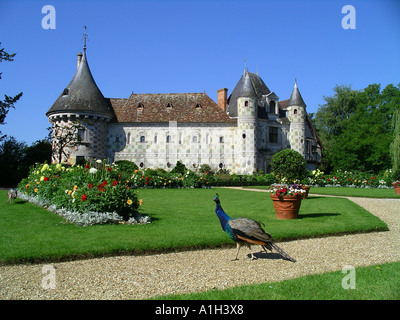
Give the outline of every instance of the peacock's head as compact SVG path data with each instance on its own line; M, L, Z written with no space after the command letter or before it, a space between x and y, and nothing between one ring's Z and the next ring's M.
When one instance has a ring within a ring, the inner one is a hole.
M219 200L219 196L216 192L216 195L213 199L213 201L217 202L218 204Z

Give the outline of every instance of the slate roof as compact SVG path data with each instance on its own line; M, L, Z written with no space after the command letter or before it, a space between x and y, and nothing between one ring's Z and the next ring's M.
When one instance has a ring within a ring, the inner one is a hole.
M292 92L288 102L287 106L302 106L306 107L306 104L305 104L303 99L297 86L297 83L295 79L295 84Z
M255 97L261 100L262 95L267 95L271 92L258 74L252 73L245 70L232 92L228 99L228 104L227 111L230 117L237 117L238 113L237 108L237 97ZM262 113L262 109L258 113ZM262 117L266 117L263 114Z
M86 113L104 116L112 119L115 118L109 99L105 99L103 95L97 86L91 73L86 57L85 49L81 61L72 80L47 112L46 115L49 116L56 113Z
M174 121L185 123L237 123L232 119L205 93L178 93L156 94L134 94L132 93L128 99L114 98L110 98L109 100L113 108L118 122L127 122L146 123L150 122L159 123Z

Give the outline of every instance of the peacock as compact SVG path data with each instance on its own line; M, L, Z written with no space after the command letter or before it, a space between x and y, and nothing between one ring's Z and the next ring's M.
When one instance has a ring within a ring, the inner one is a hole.
M267 249L271 251L274 249L280 253L283 257L285 259L295 262L296 260L291 257L276 245L273 241L271 235L264 231L262 227L262 223L249 218L231 218L225 213L221 206L218 193L213 199L216 203L216 207L215 211L220 221L223 230L227 233L230 238L236 242L237 250L236 257L232 261L238 260L238 256L240 249L243 244L247 245L251 253L252 260L257 259L251 250L251 245L261 245L264 251L268 253Z

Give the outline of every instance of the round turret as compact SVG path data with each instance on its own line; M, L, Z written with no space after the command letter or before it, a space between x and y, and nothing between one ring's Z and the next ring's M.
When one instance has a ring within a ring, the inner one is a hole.
M289 141L291 148L292 149L300 153L304 158L305 154L305 147L306 143L305 138L305 112L306 106L300 93L295 79L295 84L287 106L287 116L290 122Z
M77 70L72 80L60 95L46 114L53 127L53 162L66 162L72 164L88 158L92 158L101 159L106 158L106 143L107 123L114 120L115 116L109 99L105 98L97 86L91 73L86 57L86 47L84 46L83 54L78 52Z

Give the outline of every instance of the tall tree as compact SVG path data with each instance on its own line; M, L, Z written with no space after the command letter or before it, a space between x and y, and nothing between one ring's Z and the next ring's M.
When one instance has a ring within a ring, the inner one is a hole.
M4 97L4 101L0 100L0 124L4 124L4 121L6 116L9 111L10 108L15 108L14 104L20 99L23 93L21 91L20 93L14 96L14 97L6 95L5 93ZM4 48L1 48L1 41L0 43L0 62L5 61L11 61L15 60L13 59L16 54L17 53L10 54L6 52L5 52ZM2 135L1 130L0 133L0 141L2 141L6 136L7 135ZM0 79L2 78L2 74L0 71Z
M328 165L333 169L371 171L378 172L391 166L389 146L393 139L392 118L393 112L400 103L400 84L396 87L391 84L381 91L379 84L372 84L363 90L357 91L336 91L337 95L330 99L324 99L328 102L316 113L314 121L326 151ZM348 104L340 104L340 101L351 101L351 109ZM330 118L331 122L325 121Z
M337 86L333 89L335 93L332 97L328 97L324 96L325 104L320 106L317 112L312 119L317 130L323 146L324 146L323 155L323 164L324 170L329 171L333 166L332 161L334 147L338 138L342 133L344 129L344 122L354 114L356 109L356 99L357 91L351 89L351 86L347 86L341 85L342 86Z

